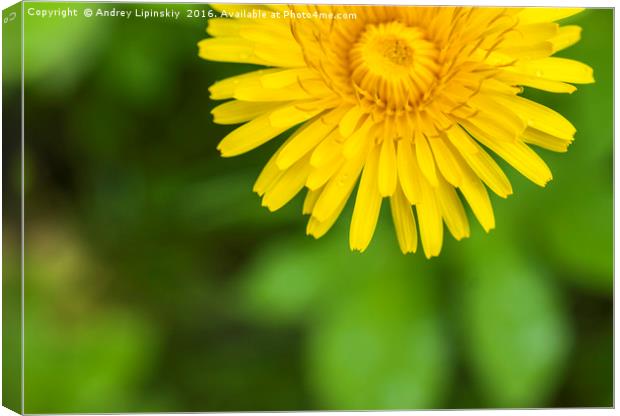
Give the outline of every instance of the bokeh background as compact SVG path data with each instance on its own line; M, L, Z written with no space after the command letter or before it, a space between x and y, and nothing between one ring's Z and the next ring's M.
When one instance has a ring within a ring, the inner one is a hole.
M524 94L561 112L577 126L576 140L565 155L539 150L552 169L555 179L544 189L530 183L501 161L516 192L506 200L492 196L497 226L488 236L472 217L472 237L458 243L448 236L441 257L426 261L421 253L403 257L395 239L388 210L384 208L373 243L363 255L348 252L350 205L330 233L318 241L306 236L300 196L276 214L269 213L251 191L254 180L282 137L244 156L220 159L215 145L233 126L213 125L207 87L216 80L247 71L252 66L207 62L198 58L196 43L205 37L206 19L150 19L96 18L48 19L26 16L25 48L26 192L26 326L25 411L29 413L89 412L451 408L612 406L613 352L612 157L612 10L588 10L565 21L583 26L583 41L559 54L591 64L597 82L567 96L527 90ZM19 198L19 159L16 153L5 161L5 195ZM5 256L18 256L18 221L5 222ZM19 94L19 74L5 71L5 95ZM5 291L18 286L13 261L5 262ZM141 5L144 9L208 9L207 5ZM92 7L96 5L28 4L37 8ZM109 4L95 7L135 9L134 5ZM6 375L20 363L4 360Z

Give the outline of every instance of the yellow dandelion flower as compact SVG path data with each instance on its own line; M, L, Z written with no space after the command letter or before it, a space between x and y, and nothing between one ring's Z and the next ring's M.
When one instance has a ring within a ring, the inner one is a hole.
M543 187L553 177L548 167L529 145L564 153L575 135L575 127L556 111L520 96L524 86L556 93L573 93L575 84L594 82L591 68L579 61L551 56L580 40L580 26L561 26L555 21L578 13L581 9L549 8L411 7L404 6L214 5L227 16L210 19L207 32L212 37L199 42L199 55L206 60L254 64L269 67L216 82L209 90L213 100L229 100L212 110L216 124L243 124L224 137L217 147L225 158L245 153L298 126L269 160L253 187L269 210L276 211L306 188L303 213L310 215L306 233L319 239L335 222L358 184L350 229L350 248L364 252L373 237L383 199L388 198L399 245L403 253L416 252L418 228L426 257L438 256L442 246L444 223L457 241L470 235L468 219L462 203L463 197L486 232L496 226L487 188L504 198L513 192L510 182L488 151L496 154L533 182Z

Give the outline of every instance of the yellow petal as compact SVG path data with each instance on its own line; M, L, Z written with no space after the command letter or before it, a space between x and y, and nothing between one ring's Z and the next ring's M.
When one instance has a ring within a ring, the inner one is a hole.
M355 106L351 107L349 111L345 114L341 121L339 126L341 135L346 138L350 136L355 130L363 114L361 106Z
M495 135L505 133L507 139L513 139L526 128L526 123L511 110L492 98L492 94L478 94L471 98L468 104L475 108L481 110L482 114L468 119L481 128L485 128L489 132ZM498 133L493 133L498 130Z
M342 154L342 139L338 129L334 129L314 150L310 160L310 164L315 167L323 166Z
M247 22L240 27L237 35L242 38L258 44L276 45L283 50L283 53L293 52L302 53L292 34L289 27L283 25L263 24L252 24Z
M555 57L547 57L547 58L518 62L512 67L515 71L532 76L551 80L581 84L593 83L594 81L592 68L581 62L571 59Z
M207 33L214 37L218 36L227 37L233 37L238 36L240 30L243 26L244 22L235 19L219 18L208 19Z
M291 75L289 70L270 69L272 70L261 70L219 81L209 88L212 99L235 98L246 101L281 101L304 100L312 99L325 100L334 95L321 79L309 74L296 78L293 82L289 82Z
M312 215L320 222L324 222L338 209L345 199L347 199L359 177L361 171L365 160L368 146L367 145L353 157L347 160L335 175L330 179L315 206Z
M467 217L461 202L453 186L447 182L439 174L438 177L439 185L436 192L438 202L442 215L449 230L456 240L460 240L469 236L470 231Z
M309 110L307 111L300 108L299 104L295 103L279 107L271 112L269 118L270 122L274 127L285 126L289 126L293 123L297 124L305 121L315 116L320 110Z
M397 170L396 153L393 139L386 137L383 141L381 146L378 173L378 185L379 191L382 196L388 196L392 195L396 187L397 181Z
M404 193L411 204L417 203L420 199L420 189L418 171L414 168L417 164L415 156L412 149L411 143L407 139L402 139L398 141L397 155L398 175L400 183Z
M486 131L491 136L500 141L510 141L515 140L525 127L525 125L520 130L510 130L510 125L500 123L499 120L482 113L480 113L475 116L459 120L459 123L468 130L477 129Z
M494 215L490 200L486 189L480 179L468 165L457 154L455 158L460 167L463 174L463 180L459 188L463 194L467 202L470 206L476 217L487 233L495 227L495 222Z
M300 48L295 43L273 41L275 43L255 43L253 46L253 52L256 57L267 62L271 66L282 67L286 68L303 67L306 65L303 54Z
M274 24L261 24L259 20L252 22L247 20L226 19L210 19L209 26L207 32L216 37L199 42L200 56L206 59L229 62L255 63L281 67L304 67L305 63L302 51L292 34L289 26Z
M526 86L550 92L559 93L571 93L577 90L573 85L562 82L550 80L528 75L507 69L498 74L497 78L511 84Z
M348 137L344 143L343 148L343 155L347 158L355 157L354 156L359 153L360 149L370 140L370 131L373 126L374 122L369 117L352 135Z
M420 180L421 188L421 198L420 202L416 204L416 208L421 238L425 256L429 258L439 255L442 246L443 238L443 225L440 210L433 187L423 175Z
M571 25L567 26L564 26L559 29L559 33L555 36L548 40L553 44L554 49L554 53L567 48L573 45L579 41L581 37L581 33L582 29L578 26Z
M480 87L480 92L494 94L498 94L515 95L519 94L523 92L523 88L517 86L518 82L513 82L504 80L500 78L501 72L494 72L494 78L485 79L482 83Z
M283 149L277 161L278 165L281 169L285 169L290 166L313 149L333 130L333 126L326 125L319 116L306 124L297 131L292 139Z
M530 7L523 9L517 16L521 25L555 21L566 18L579 13L585 9L581 8L560 8L562 7L554 8Z
M299 68L295 69L289 69L272 72L260 77L260 82L262 86L268 89L280 89L293 84L299 84L302 80L317 79L321 76L315 72L317 71L308 68Z
M498 48L496 52L492 52L491 55L495 53L503 55L510 58L505 62L509 63L515 60L526 60L539 59L548 57L554 53L554 45L548 41L544 41L534 44L524 44L512 46Z
M305 197L303 205L302 212L304 215L308 215L312 213L313 208L320 195L322 188L318 188L320 189L312 190L308 190Z
M504 35L504 39L501 45L503 46L530 45L545 41L557 36L560 30L558 23L546 22L545 22L531 24L518 26Z
M415 137L415 145L417 160L420 170L426 178L433 186L437 186L437 178L434 158L425 135L417 133Z
M309 158L308 156L295 164L288 169L280 176L272 187L263 195L262 205L266 207L271 211L278 210L287 203L302 189L305 182L310 171Z
M304 100L315 98L323 98L333 93L328 89L322 81L309 80L302 83L294 83L281 88L268 88L263 85L260 78L256 78L241 82L237 85L234 91L233 97L240 100L251 101L281 101ZM308 86L307 83L313 83L313 87Z
M325 165L326 166L314 167L311 171L306 182L306 186L310 189L317 189L324 186L339 170L343 165L345 161L343 157L336 157L333 161Z
M436 138L430 138L429 142L439 169L441 173L449 183L457 187L460 182L462 175L451 151L447 146L443 138L438 137Z
M214 100L219 100L232 98L237 87L243 83L249 82L258 83L262 77L268 74L272 74L282 71L277 69L267 69L265 70L259 70L236 76L215 82L209 89L210 93L210 98Z
M452 144L457 148L467 141L468 143L465 147L468 151L461 150L460 153L467 163L480 178L498 195L505 198L512 193L512 188L508 179L502 170L486 151L479 146L468 134L459 127L447 132L447 136ZM474 152L469 151L472 147L477 150Z
M401 251L405 254L410 253L415 253L417 249L417 232L416 225L411 205L405 196L399 184L390 198L390 204L392 216L397 237Z
M281 147L276 151L265 165L259 176L256 181L253 187L253 192L257 193L259 196L263 196L266 191L270 188L283 173L283 171L278 168L276 161L279 154L284 146L290 140L290 136Z
M509 142L494 140L482 131L476 131L472 132L480 142L492 150L521 173L533 182L541 186L545 186L547 182L553 178L550 170L546 164L533 150L520 140Z
M199 56L204 59L222 62L229 62L244 63L260 65L271 65L269 61L259 57L255 53L255 48L252 43L238 38L218 38L207 38L198 43L199 51Z
M446 138L447 136L449 140L461 153L468 154L474 154L479 152L480 148L470 136L457 124L452 127L445 132Z
M560 114L545 106L519 96L496 95L496 97L500 102L505 102L507 107L510 108L527 122L528 126L532 127L558 137L570 139L574 136L576 129L569 121Z
M559 138L548 134L533 128L528 127L523 133L522 137L524 142L538 146L552 151L559 152L567 152L568 146L572 143L572 139L566 140L568 139Z
M368 153L357 194L350 229L350 249L362 252L367 248L373 236L381 206L382 198L379 192L378 183L379 153L378 147L373 145Z
M249 102L234 100L216 106L211 112L214 117L214 122L218 124L236 124L245 122L255 118L263 114L274 110L283 104L280 102L273 103L263 102Z
M336 221L340 215L346 204L349 194L348 196L340 202L329 216L326 217L324 221L319 221L315 216L311 216L308 222L306 230L306 234L312 236L317 239L323 236L333 225Z
M236 156L251 150L261 145L277 136L287 130L291 127L299 123L299 120L291 120L289 125L285 124L275 127L271 124L269 114L267 113L237 128L227 135L218 145L218 149L223 157L227 157Z

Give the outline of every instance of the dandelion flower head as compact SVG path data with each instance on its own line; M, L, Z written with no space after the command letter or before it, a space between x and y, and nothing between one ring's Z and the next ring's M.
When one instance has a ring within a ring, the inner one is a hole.
M211 37L199 42L199 55L206 60L252 64L265 67L217 82L209 88L212 100L228 100L212 110L216 124L241 124L219 142L218 149L224 157L240 155L292 130L258 177L253 188L269 211L277 210L304 191L303 213L309 215L306 233L319 238L333 226L352 194L355 198L348 239L352 250L364 251L371 241L384 198L388 199L398 243L403 253L416 252L419 234L425 256L430 257L440 254L445 226L457 241L471 234L464 201L487 232L496 225L487 189L504 198L513 192L509 180L494 158L501 158L534 183L543 186L553 177L548 167L531 146L558 152L566 151L575 134L575 127L558 112L521 96L524 86L554 93L573 93L575 84L594 82L591 68L578 61L552 56L580 40L580 26L560 26L556 21L577 13L581 9L381 6L243 5L213 5L227 16L209 20L207 31Z

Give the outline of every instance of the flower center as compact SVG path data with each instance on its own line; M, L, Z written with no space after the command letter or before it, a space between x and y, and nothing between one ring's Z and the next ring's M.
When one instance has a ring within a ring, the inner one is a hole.
M380 75L386 75L385 70L398 69L393 66L407 67L412 64L413 60L414 52L407 39L398 37L391 34L375 36L368 34L375 31L373 26L363 37L368 39L361 39L361 52L371 70Z
M409 108L416 103L431 86L437 77L438 67L436 60L438 52L434 44L426 40L424 32L420 28L408 26L398 21L384 23L372 24L367 25L356 41L349 53L349 69L351 73L351 80L358 96L381 108L397 111Z
M404 66L411 64L413 56L413 51L405 41L397 38L395 39L385 39L383 42L383 56L388 60L397 65Z

